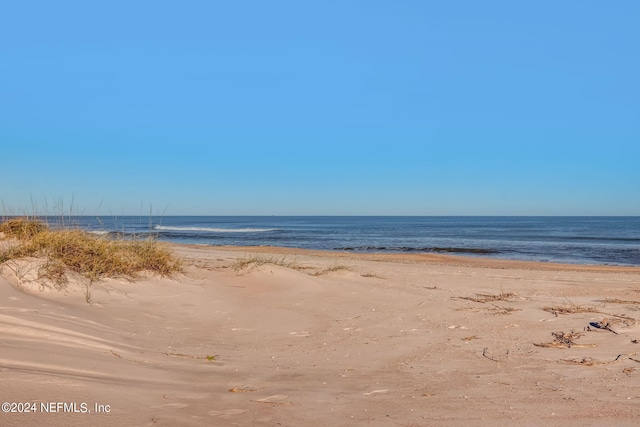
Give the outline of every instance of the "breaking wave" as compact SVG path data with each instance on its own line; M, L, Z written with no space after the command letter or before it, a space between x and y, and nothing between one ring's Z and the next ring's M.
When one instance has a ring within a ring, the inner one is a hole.
M222 233L256 233L276 231L279 229L269 228L231 228L209 227L191 227L169 226L165 226L157 225L152 228L158 231L167 231L190 232L199 232Z

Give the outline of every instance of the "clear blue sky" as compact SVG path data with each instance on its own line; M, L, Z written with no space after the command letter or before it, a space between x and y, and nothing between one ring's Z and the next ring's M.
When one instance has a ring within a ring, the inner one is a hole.
M28 212L35 205L73 204L84 214L140 214L152 209L163 214L476 215L640 215L640 1L625 1L349 1L37 1L5 1L0 12L0 197L5 211Z

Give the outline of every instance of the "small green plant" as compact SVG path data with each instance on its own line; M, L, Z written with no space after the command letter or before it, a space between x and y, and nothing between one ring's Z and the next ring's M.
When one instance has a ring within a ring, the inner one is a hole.
M207 355L206 358L207 361L216 361L218 356L219 355Z

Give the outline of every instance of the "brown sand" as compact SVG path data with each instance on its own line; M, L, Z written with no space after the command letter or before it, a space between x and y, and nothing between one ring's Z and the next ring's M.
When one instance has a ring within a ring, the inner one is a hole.
M150 277L133 282L112 278L88 287L77 279L64 291L51 290L29 281L34 260L4 268L0 283L0 370L2 401L35 404L36 413L0 413L1 426L50 425L208 426L213 425L351 426L356 425L397 426L517 425L562 426L638 425L640 414L640 268L566 266L446 256L364 255L269 248L217 248L174 246L188 265L185 274L169 279ZM235 261L255 259L275 262L233 269ZM95 413L95 404L104 405L102 413ZM43 405L58 412L43 413Z

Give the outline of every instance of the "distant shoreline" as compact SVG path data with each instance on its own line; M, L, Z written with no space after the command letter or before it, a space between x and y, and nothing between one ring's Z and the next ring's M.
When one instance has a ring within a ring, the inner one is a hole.
M640 274L640 267L590 264L574 264L534 261L509 260L478 256L471 256L429 253L364 253L358 252L315 249L306 249L272 246L221 246L174 243L166 243L173 247L196 248L201 249L208 248L236 253L250 253L271 254L291 256L300 255L320 256L327 255L338 258L386 262L421 264L499 269L550 271L589 272L612 273L621 273Z

